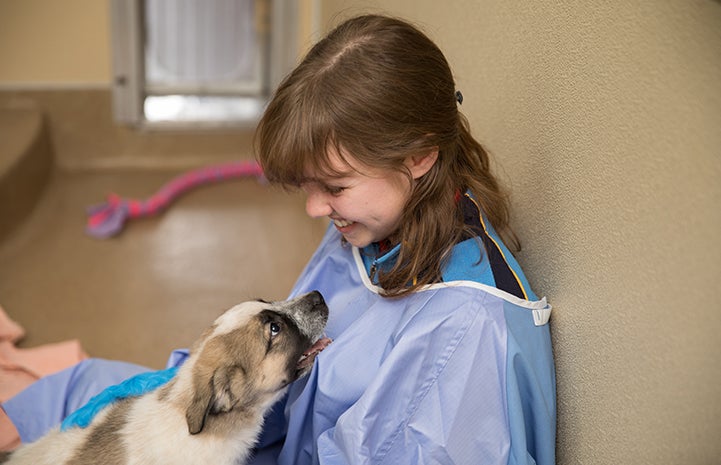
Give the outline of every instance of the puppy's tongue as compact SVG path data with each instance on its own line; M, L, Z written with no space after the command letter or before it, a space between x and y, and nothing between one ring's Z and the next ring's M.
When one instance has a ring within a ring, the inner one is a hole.
M314 362L315 356L327 347L332 341L330 338L325 337L318 340L305 352L303 354L299 360L297 367L301 369L309 366Z

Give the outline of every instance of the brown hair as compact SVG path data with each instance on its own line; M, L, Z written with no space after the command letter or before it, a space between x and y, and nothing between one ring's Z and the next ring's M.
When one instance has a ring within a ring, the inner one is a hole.
M409 173L403 162L411 155L425 154L438 149L438 159L428 173L417 179L403 214L398 235L404 245L395 266L377 277L387 297L405 295L420 286L440 281L444 262L453 247L466 232L463 216L456 201L456 194L470 190L488 219L513 248L519 246L509 227L507 197L490 170L488 154L471 135L467 120L458 110L455 85L449 66L442 52L426 35L407 22L386 16L367 15L353 18L341 24L313 47L302 61L281 83L260 121L255 138L256 153L268 179L286 186L298 186L306 169L310 167L318 174L337 175L329 171L328 148L335 147L338 155L348 154L363 165Z

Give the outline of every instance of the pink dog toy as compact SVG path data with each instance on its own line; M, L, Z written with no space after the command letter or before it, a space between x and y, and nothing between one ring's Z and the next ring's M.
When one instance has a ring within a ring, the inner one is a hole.
M165 185L154 195L146 200L124 199L115 194L108 195L106 203L89 207L86 231L89 235L99 238L105 238L113 236L121 231L126 220L141 217L154 215L167 207L175 198L198 185L216 182L234 178L248 177L252 176L262 180L264 175L258 163L253 161L245 161L243 162L234 162L197 169L176 177Z

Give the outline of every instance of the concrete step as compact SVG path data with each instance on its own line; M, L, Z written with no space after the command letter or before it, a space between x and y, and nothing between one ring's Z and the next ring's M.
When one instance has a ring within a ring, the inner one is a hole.
M30 214L41 195L49 179L53 163L52 146L43 114L35 108L0 107L0 241L8 237L23 220Z
M38 109L30 107L0 107L0 241L9 236L26 218L34 208L49 179L53 163L52 148L44 116Z

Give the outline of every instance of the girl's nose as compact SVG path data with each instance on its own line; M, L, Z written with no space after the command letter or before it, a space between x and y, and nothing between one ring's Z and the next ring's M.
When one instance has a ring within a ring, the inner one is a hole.
M332 209L326 195L325 195L319 190L315 189L311 191L307 191L306 206L306 213L313 218L317 218L330 215L332 211Z

